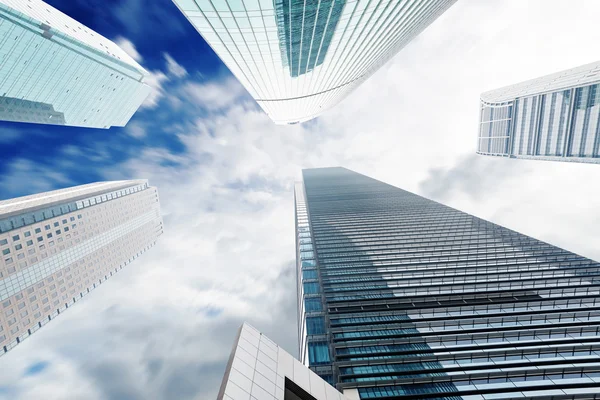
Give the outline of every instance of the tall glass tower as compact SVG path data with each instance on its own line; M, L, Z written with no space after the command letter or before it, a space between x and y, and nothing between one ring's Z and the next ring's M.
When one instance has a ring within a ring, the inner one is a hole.
M100 128L108 128L112 126L125 126L152 90L144 81L149 73L114 43L80 23L40 0L0 0L0 120L20 122Z
M453 4L455 0L236 0L173 0L179 8L272 120L279 124L291 124L313 119L339 102L370 76Z
M350 398L379 399L592 399L600 392L600 264L567 251L343 168L304 169L302 182L295 187L299 337L299 354L303 363Z
M480 124L477 152L480 154L518 158L591 163L600 163L600 62L596 62L487 92L481 95Z
M0 201L0 357L78 301L153 246L163 231L157 188L148 185L146 180L100 182Z

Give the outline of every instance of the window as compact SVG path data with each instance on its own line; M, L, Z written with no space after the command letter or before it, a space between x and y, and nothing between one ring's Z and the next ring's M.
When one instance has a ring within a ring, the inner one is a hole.
M22 249L22 245L20 244L18 244L15 246L15 250L20 250Z
M312 251L300 251L300 256L302 260L309 259L315 258L314 257L314 252Z
M326 333L324 317L321 316L317 317L306 317L307 333L309 335L319 335L324 334Z
M69 231L69 227L64 227L64 231L66 232Z
M15 235L12 237L13 241L17 241L20 240L20 236L19 235Z
M80 214L76 216L78 217L76 218L81 219L82 217L82 215Z
M62 222L62 224L67 224L67 220L65 219L63 219Z
M28 247L29 246L33 245L33 241L32 240L28 240L26 243Z
M48 233L50 234L47 234L47 238L52 238L53 234L52 236L52 233Z
M303 279L318 279L316 270L304 270L303 273Z
M74 217L70 217L70 220L71 222L76 220L75 219Z
M24 236L26 237L30 237L31 235L32 234L28 231L26 232L24 232Z
M40 228L36 228L35 231L36 235L37 234L41 233L41 229Z
M2 252L3 255L6 255L10 253L10 249L4 249Z
M37 241L40 242L42 242L43 241L43 237L37 237Z
M305 294L316 294L319 292L319 288L318 283L314 282L309 282L311 283L303 283L304 290Z
M56 230L56 232L54 232L58 235L61 234L61 230Z
M55 222L53 225L55 226L53 227L58 227L59 226L59 222Z
M308 347L309 361L311 365L322 364L330 362L329 351L328 346L326 342L309 342Z
M8 243L7 239L4 239L0 240L0 245L6 245Z
M308 312L322 311L322 305L320 299L318 298L312 297L314 298L306 298L305 301L305 311Z

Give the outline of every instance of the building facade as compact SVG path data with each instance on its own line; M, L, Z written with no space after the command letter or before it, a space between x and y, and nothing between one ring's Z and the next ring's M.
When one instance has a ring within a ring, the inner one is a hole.
M594 399L600 392L600 264L559 248L343 168L324 168L303 170L303 183L296 186L295 195L296 212L299 350L302 363L341 391L356 389L360 399L449 399L453 400L512 399Z
M157 189L144 180L95 183L2 201L0 207L0 357L34 332L53 319L110 277L154 245L163 231L162 220Z
M238 332L226 369L218 395L216 400L358 400L358 398L345 396L256 329L245 322Z
M40 0L0 0L0 120L22 122L101 128L125 125L150 93L151 88L143 82L149 73L114 43Z
M517 158L594 163L600 163L600 62L596 62L481 94L480 123L477 152L481 154Z
M367 0L363 1L351 0L173 0L183 13L271 119L277 124L291 124L313 119L339 102L370 76L453 4L457 0Z

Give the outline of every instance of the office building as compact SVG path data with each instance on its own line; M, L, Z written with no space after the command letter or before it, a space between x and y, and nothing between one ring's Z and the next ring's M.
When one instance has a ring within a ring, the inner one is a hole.
M132 180L95 183L7 200L0 202L0 356L5 353L65 310L154 245L163 231L157 188L149 186L147 180Z
M481 94L480 124L477 151L480 154L515 158L592 163L600 163L600 61L509 86Z
M124 126L150 93L151 88L143 82L149 73L114 43L80 23L40 0L0 0L0 120L10 121L98 128L108 128L112 126Z
M238 332L234 347L231 353L217 398L217 400L359 400L355 397L346 397L276 344L249 324L244 323Z
M457 0L384 0L380 1L368 0L239 0L235 1L217 0L173 0L183 13L271 119L277 124L291 124L310 120L338 103L376 71L453 4Z
M355 388L360 399L449 399L453 400L512 399L594 399L600 392L600 264L575 254L343 168L323 168L303 170L303 182L295 187L299 334L299 352L302 363L342 392Z

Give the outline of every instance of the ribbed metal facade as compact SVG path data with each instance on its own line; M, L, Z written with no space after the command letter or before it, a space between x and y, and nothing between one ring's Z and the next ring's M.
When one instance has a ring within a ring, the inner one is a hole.
M296 186L296 202L300 355L303 362L339 389L358 388L361 399L379 398L442 399L600 399L600 308L598 279L600 264L556 247L343 168L303 170L304 183Z
M600 61L574 68L481 94L480 117L480 125L477 150L478 154L518 158L591 163L600 163Z

